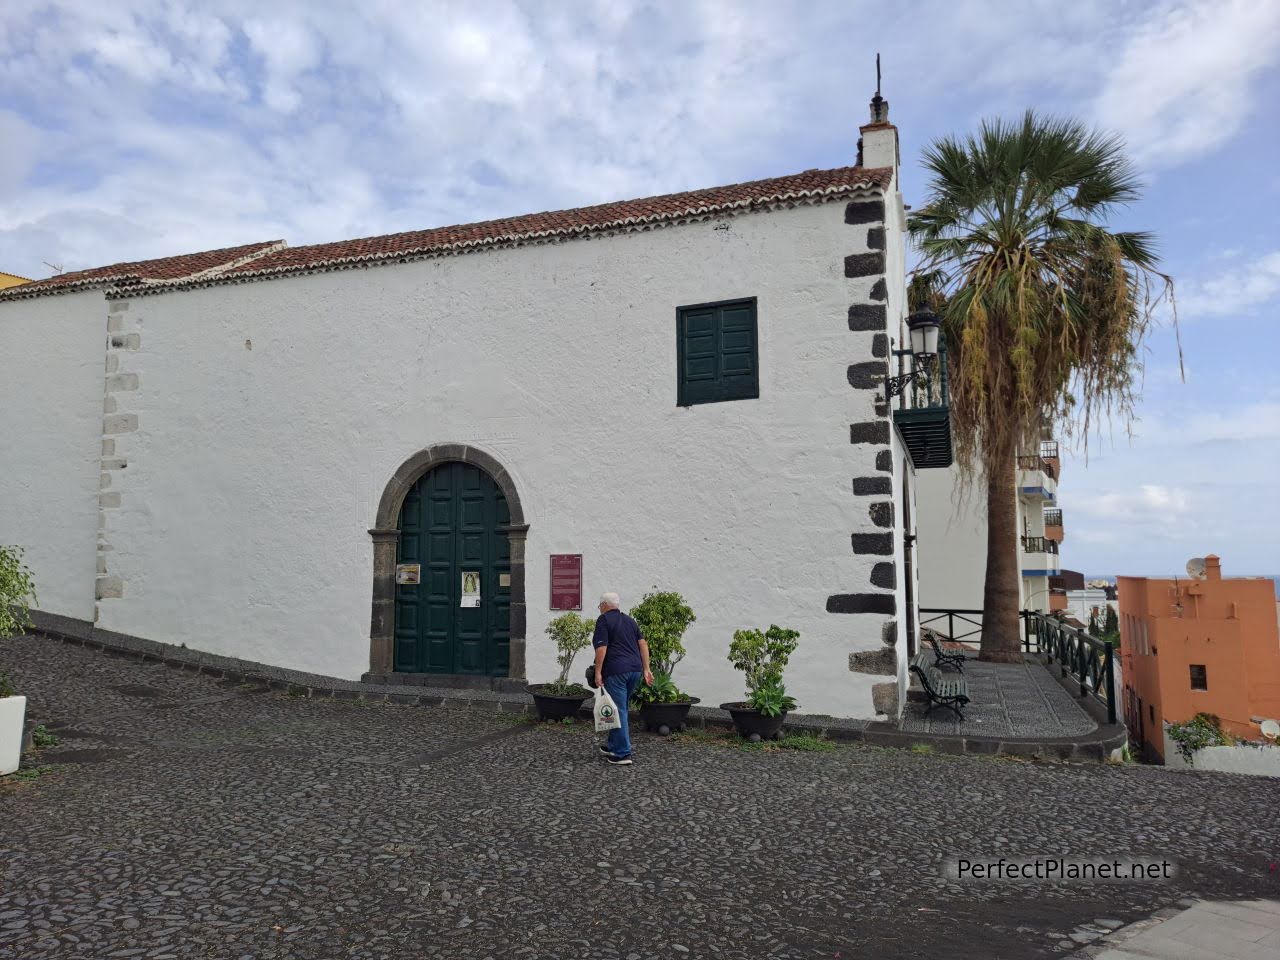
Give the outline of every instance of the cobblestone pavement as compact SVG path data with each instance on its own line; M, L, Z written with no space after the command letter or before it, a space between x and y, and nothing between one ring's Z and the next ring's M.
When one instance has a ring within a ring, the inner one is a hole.
M1273 780L1136 767L1072 766L918 754L850 745L826 753L772 752L640 737L636 767L605 768L585 727L534 727L510 717L464 710L306 700L35 638L0 641L0 658L43 721L60 725L63 743L35 755L40 775L0 783L0 958L256 958L643 958L1056 957L1188 897L1276 897L1280 786ZM1180 868L1171 882L1100 885L962 883L942 878L945 857L971 855L1169 858Z
M972 656L964 664L964 673L971 702L964 710L964 721L958 721L951 709L937 707L925 714L927 702L908 700L899 726L905 731L946 735L1025 738L1052 738L1080 736L1096 729L1097 724L1055 679L1044 665L1031 661L1021 664L1001 664L981 662Z

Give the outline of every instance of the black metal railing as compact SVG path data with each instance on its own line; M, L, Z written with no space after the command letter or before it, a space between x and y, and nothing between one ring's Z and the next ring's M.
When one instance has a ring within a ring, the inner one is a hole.
M1080 697L1091 696L1106 707L1109 724L1115 724L1117 716L1115 682L1115 648L1113 644L1093 637L1084 631L1069 625L1058 618L1036 613L1035 617L1039 644L1048 665L1058 662L1063 677L1072 676L1078 683Z
M1043 522L1045 527L1049 527L1053 526L1060 527L1063 525L1063 516L1061 508L1048 508L1043 511Z
M945 338L940 337L937 357L933 364L928 376L920 376L913 380L901 396L899 403L900 408L921 410L922 409L949 408L949 378L948 359ZM909 350L895 350L898 360L899 374L905 373L915 362Z
M927 376L922 375L915 378L898 395L898 406L893 411L893 418L904 441L916 469L949 467L954 459L950 421L948 361L945 340L940 338L938 355ZM908 350L893 350L899 376L906 373L906 364L913 363Z
M1024 551L1030 553L1047 553L1056 555L1060 552L1058 542L1041 537L1022 536L1021 540Z
M969 645L976 650L981 640L983 621L983 611L979 609L923 608L919 609L921 628L929 627L945 641ZM1022 650L1029 653L1038 651L1038 642L1034 627L1029 619L1036 612L1023 610L1018 614L1022 625Z
M1044 459L1053 459L1055 460L1059 458L1059 446L1057 441L1049 440L1040 442L1040 457Z
M1042 456L1035 454L1017 456L1017 466L1021 469L1025 470L1042 472L1056 480L1058 475L1057 467Z
M1080 697L1090 696L1105 706L1109 723L1116 724L1115 647L1065 623L1056 616L1035 611L1024 610L1019 612L1022 629L1022 648L1025 653L1039 653L1045 656L1046 665L1058 664L1063 677L1071 676L1078 684ZM919 610L921 628L930 628L944 641L965 644L971 649L979 649L982 633L983 611L979 609L921 608Z

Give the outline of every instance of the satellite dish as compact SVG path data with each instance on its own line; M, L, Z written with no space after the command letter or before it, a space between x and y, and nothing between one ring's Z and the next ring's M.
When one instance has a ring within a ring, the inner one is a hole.
M1186 571L1189 576L1196 579L1204 579L1206 567L1205 558L1197 557L1189 560L1186 565Z
M1270 740L1276 740L1280 733L1280 724L1276 720L1268 719L1263 721L1260 725L1263 736Z

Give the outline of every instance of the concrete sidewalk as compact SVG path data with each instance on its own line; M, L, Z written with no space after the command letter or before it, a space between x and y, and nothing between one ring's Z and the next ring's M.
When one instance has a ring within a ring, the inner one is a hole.
M1095 960L1273 960L1280 955L1280 900L1253 900L1224 902L1202 902L1170 918L1137 931L1132 937L1077 955Z

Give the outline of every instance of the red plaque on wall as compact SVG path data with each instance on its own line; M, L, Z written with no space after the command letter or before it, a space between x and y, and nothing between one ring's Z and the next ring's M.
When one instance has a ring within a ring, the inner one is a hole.
M582 554L559 554L550 556L550 609L555 610L582 610Z

